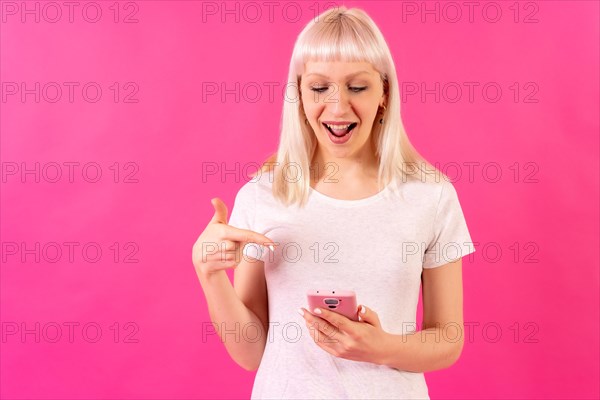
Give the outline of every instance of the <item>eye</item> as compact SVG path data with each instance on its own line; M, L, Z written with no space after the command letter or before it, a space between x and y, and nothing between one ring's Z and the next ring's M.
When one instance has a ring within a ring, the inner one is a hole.
M321 93L327 90L327 87L311 87L311 90L315 92Z
M311 90L315 92L322 93L328 89L328 87L311 87ZM367 89L367 87L349 87L350 90L355 93L361 92Z

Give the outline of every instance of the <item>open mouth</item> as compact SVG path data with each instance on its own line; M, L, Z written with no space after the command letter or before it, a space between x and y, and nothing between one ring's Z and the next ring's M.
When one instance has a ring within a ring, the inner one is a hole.
M331 124L331 125L323 123L323 124L327 130L329 130L333 136L338 137L342 137L348 134L353 129L357 126L357 123L353 123L346 125L335 125Z

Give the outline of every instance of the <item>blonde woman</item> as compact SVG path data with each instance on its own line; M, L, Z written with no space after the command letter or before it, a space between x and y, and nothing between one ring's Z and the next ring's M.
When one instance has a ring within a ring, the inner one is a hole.
M462 257L474 251L456 191L449 180L421 157L409 142L401 121L398 82L392 56L380 31L365 11L342 7L327 11L309 23L299 35L292 54L278 150L238 192L229 222L225 204L218 198L213 199L214 216L193 247L193 259L208 305L210 316L230 356L246 370L257 371L251 398L428 399L429 395L423 373L449 367L459 359L463 345ZM307 310L306 291L313 289L353 290L356 294L358 322L327 309ZM417 330L416 312L422 283L423 322ZM224 271L235 267L233 287ZM249 243L257 243L253 257L248 256Z

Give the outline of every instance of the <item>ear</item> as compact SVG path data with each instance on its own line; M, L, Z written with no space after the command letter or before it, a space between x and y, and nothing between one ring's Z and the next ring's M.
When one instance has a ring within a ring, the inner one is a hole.
M387 108L387 103L389 95L389 83L387 77L388 76L386 76L382 78L383 87L383 91L382 100L380 104L381 107L386 106Z

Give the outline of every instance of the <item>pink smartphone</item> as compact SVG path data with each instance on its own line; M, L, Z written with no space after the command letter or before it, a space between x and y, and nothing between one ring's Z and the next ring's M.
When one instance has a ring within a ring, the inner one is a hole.
M307 292L308 308L311 313L317 307L331 310L345 316L354 321L358 321L357 303L355 291L347 290L310 290Z

